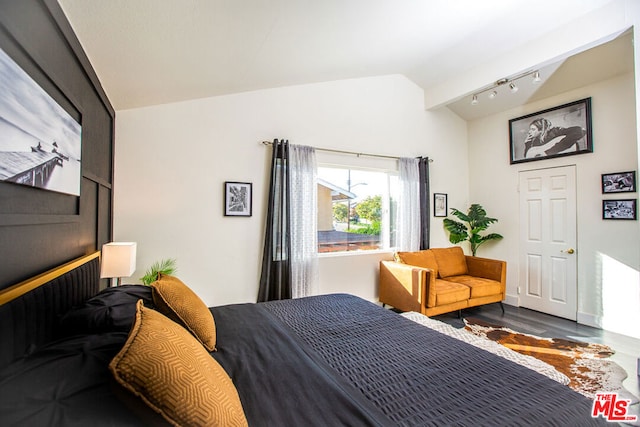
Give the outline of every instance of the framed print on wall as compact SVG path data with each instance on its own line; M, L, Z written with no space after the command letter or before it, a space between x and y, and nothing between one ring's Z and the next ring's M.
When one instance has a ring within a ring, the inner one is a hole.
M225 182L225 216L252 216L252 183L236 182Z
M591 98L584 99L509 120L510 144L510 163L513 164L593 152L591 121Z
M433 204L434 208L434 217L447 217L447 194L441 193L434 193L434 200Z
M635 171L630 171L628 172L622 172L606 174L602 174L602 193L636 192L636 175Z
M82 176L81 159L82 147L81 124L68 112L4 51L0 50L0 181L24 185L79 197Z
M628 220L637 220L637 199L628 199L626 200L603 200L602 211L602 219Z

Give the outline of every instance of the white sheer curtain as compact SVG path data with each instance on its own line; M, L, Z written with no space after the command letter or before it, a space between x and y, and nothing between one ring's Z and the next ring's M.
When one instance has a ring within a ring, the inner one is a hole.
M421 229L420 214L419 159L415 158L399 158L399 186L400 188L396 213L396 246L398 251L417 251L420 247Z
M290 195L291 207L290 211L291 237L291 259L292 297L297 298L317 294L317 272L318 268L317 245L317 172L315 151L313 147L294 145L290 145L289 157L290 173Z

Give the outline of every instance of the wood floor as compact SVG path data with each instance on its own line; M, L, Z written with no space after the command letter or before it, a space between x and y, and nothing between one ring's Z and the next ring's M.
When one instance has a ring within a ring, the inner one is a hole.
M462 317L474 317L490 323L502 325L519 332L550 338L563 338L576 341L591 342L604 344L615 350L615 354L610 358L626 370L628 377L623 383L626 389L640 398L640 387L638 373L638 359L640 355L640 339L636 339L623 335L579 324L575 322L524 308L504 305L505 313L503 314L499 304L492 304L468 309L462 311ZM464 327L463 321L455 312L432 317L458 328Z

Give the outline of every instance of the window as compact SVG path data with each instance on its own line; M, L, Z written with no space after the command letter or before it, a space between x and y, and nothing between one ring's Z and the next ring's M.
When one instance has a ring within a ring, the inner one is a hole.
M318 253L387 249L394 246L395 212L393 208L398 190L398 179L397 172L370 170L361 170L343 167L325 167L319 166L318 173Z

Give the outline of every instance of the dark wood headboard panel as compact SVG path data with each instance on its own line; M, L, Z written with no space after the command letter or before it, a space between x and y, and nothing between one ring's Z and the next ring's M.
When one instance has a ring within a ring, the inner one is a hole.
M99 272L99 251L79 258L25 281L0 291L0 361L1 368L19 357L56 338L56 329L60 316L98 292L100 283Z

